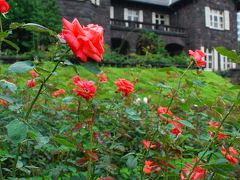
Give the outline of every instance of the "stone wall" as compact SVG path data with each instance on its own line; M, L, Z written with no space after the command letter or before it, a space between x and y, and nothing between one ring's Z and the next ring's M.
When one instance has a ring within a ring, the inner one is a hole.
M188 28L188 34L187 47L193 49L201 48L199 46L203 46L207 48L211 48L216 47L221 45L227 48L232 49L237 49L237 36L236 7L233 0L192 0L191 2L185 3L179 3L177 6L173 7L176 11L174 15L177 18L173 18L177 22L173 22L178 26L180 25ZM205 5L213 9L222 10L228 10L230 13L230 30L218 30L210 29L205 26Z
M94 24L98 24L104 27L105 33L105 42L110 45L110 21L109 17L110 11L109 9L110 5L110 0L101 0L100 5L100 6L93 5L90 1L91 0L58 0L58 4L60 8L62 16L71 21L75 18L77 18L82 25L85 25L93 23Z

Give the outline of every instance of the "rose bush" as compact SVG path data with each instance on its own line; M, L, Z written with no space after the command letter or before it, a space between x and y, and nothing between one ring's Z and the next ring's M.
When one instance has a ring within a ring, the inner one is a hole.
M63 19L64 28L61 35L68 45L66 52L58 50L55 65L51 68L27 61L15 63L9 66L7 75L1 73L0 88L0 179L30 178L47 179L153 179L210 179L239 178L239 113L240 95L235 96L239 90L239 86L231 86L237 91L226 97L218 97L215 102L209 102L201 93L202 88L209 88L208 84L200 81L201 70L189 70L196 65L200 67L205 66L204 53L199 50L189 51L191 59L186 70L171 69L166 72L165 83L152 84L141 77L132 77L127 80L123 77L111 78L112 74L103 75L97 64L101 59L104 51L102 47L103 39L103 29L96 25L81 26L76 19L71 23ZM85 63L81 64L85 69L99 75L84 79L79 66L68 61L72 56L69 49ZM64 43L58 38L57 34L39 25L25 24L17 28L25 28L30 26L32 30L44 31L56 37L58 49L62 50ZM142 100L140 83L145 83L158 89ZM74 80L62 81L59 75L59 69L63 70L65 78ZM161 103L151 102L151 96L157 97ZM68 68L72 68L71 73L64 73ZM184 77L189 73L188 79ZM149 78L162 78L153 76ZM27 80L31 74L31 79Z

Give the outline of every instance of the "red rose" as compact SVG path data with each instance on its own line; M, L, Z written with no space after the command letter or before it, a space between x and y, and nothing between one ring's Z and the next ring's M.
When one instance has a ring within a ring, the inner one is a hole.
M166 123L167 122L168 122L167 118L163 118L162 114L163 115L165 115L165 114L169 116L172 116L174 114L170 111L171 110L167 108L169 107L164 107L160 106L158 109L158 114L160 118L160 119L164 119Z
M93 83L86 80L82 81L81 80L79 76L74 76L74 77L73 81L75 86L77 86L77 88L74 88L73 91L76 92L76 96L80 96L86 100L88 101L92 98L93 98L96 92L96 88L94 84Z
M121 91L124 95L124 96L128 96L130 93L134 92L133 84L129 81L125 79L117 79L119 80L115 81L115 85L117 86L117 91Z
M31 88L36 86L36 83L34 79L30 79L32 80L28 80L27 83L28 88Z
M196 50L195 52L191 50L189 50L189 52L190 58L194 59L197 65L201 67L205 67L206 66L206 62L202 59L205 57L204 51L203 53L201 50Z
M218 126L219 128L219 124L217 121L216 123L212 122L208 122L208 125L211 127L213 127L211 128L217 130ZM222 132L219 131L218 134L218 139L223 139L227 138L227 135L222 133ZM209 131L210 136L213 137L214 137L215 133L214 131ZM220 127L221 130L224 128Z
M60 89L58 90L57 90L53 92L52 93L51 95L56 98L60 95L62 95L66 92L65 91L64 89Z
M29 71L30 75L31 73L32 78L36 78L40 75L38 73L33 70Z
M84 62L88 61L87 60L87 56L98 62L102 61L102 56L104 52L103 43L104 45L103 33L104 29L100 26L92 24L90 24L85 27L86 26L81 26L77 19L75 18L71 23L65 19L63 17L62 22L63 22L64 28L61 33L61 37L65 40L75 55L79 58Z
M8 3L4 0L0 0L0 12L3 13L7 13L10 7Z
M208 173L208 169L204 169L201 167L201 163L200 165L197 165L194 169L190 178L190 180L195 180L202 179L206 177L207 177ZM182 171L180 175L180 179L183 180L187 179L187 177L189 174L192 167L192 164L188 163L186 163L186 164ZM196 159L193 159L192 162L195 163L196 161Z
M226 160L227 160L232 164L238 164L238 154L237 149L236 151L233 147L229 147L228 152L226 149L222 144L221 153L225 156Z
M99 82L102 83L106 83L108 81L107 78L106 74L99 74L95 75L99 78Z

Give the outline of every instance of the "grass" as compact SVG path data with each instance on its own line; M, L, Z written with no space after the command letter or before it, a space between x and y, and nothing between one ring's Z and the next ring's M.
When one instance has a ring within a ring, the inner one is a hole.
M170 88L176 88L178 84L178 78L184 70L172 67L168 68L139 68L141 67L129 68L101 67L102 71L107 74L108 82L102 85L99 90L102 93L97 93L96 97L105 98L109 98L109 95L113 97L117 95L115 92L116 88L114 84L114 81L119 78L124 78L134 82L135 93L137 96L142 98L151 96L152 102L165 105L170 101L167 97L171 92ZM204 71L199 74L196 73L196 70L190 70L183 79L181 83L184 92L187 86L192 88L187 90L189 95L194 96L197 94L200 99L206 103L214 103L217 97L222 96L235 95L236 91L228 89L233 86L228 80L223 78L219 76L213 72L208 72ZM53 89L64 88L67 92L71 93L73 87L72 84L72 77L76 74L72 67L68 66L60 66L57 71L51 78L49 83L49 87ZM8 74L7 69L8 65L0 65L0 79L7 79L15 83L19 86L26 87L26 81L31 78L30 74L26 73L22 75ZM96 76L79 66L78 69L80 73L80 78L91 80L97 82ZM50 62L46 62L41 65L44 69L52 70L54 63ZM197 86L200 86L200 91L195 90ZM181 96L181 92L179 92L179 96ZM163 96L165 98L159 98ZM183 96L182 98L188 98Z

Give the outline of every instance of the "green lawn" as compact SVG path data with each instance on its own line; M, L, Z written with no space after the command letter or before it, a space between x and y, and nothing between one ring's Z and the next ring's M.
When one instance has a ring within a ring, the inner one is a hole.
M172 67L168 68L141 68L137 67L133 68L125 68L105 67L101 67L101 70L106 73L108 78L108 82L102 85L97 94L98 97L107 98L110 96L116 96L115 89L114 81L119 78L124 78L135 82L134 88L137 96L142 97L146 97L151 96L152 101L156 103L166 104L169 98L159 98L163 96L167 97L167 95L171 92L170 88L176 88L178 84L178 78L184 70ZM191 89L187 88L188 93L182 93L183 94L187 94L190 96L195 96L196 93L200 99L206 103L214 103L218 96L224 96L235 95L236 91L230 90L228 89L233 86L228 80L223 78L219 76L213 72L208 72L204 71L197 76L196 70L190 70L186 75L181 82L181 86L183 87L183 91L185 91L184 87L191 86ZM72 84L72 77L76 74L71 66L60 66L55 74L51 78L49 83L51 87L56 88L64 88L67 92L71 93L73 87ZM8 79L14 82L19 86L25 86L27 79L31 78L29 74L27 73L20 75L9 74L7 71L7 65L0 65L0 79ZM91 80L97 82L96 76L79 66L78 69L80 73L80 78ZM50 70L53 68L54 63L50 62L46 63L46 62L41 66L44 68ZM197 86L200 86L200 91L195 90ZM181 96L181 91L180 91L178 96ZM187 98L186 96L181 98Z

